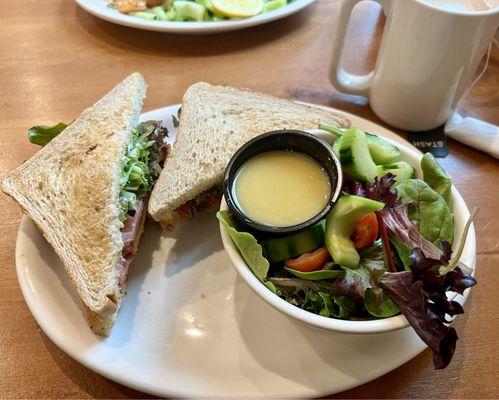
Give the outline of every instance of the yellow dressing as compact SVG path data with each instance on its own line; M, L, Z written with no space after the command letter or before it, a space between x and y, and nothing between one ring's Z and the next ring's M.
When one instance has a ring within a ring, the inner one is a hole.
M254 221L261 224L282 227L297 225L306 221L318 214L325 206L330 196L331 184L328 176L319 163L309 156L302 153L286 151L271 151L256 155L245 162L237 172L233 186L233 195L241 211Z

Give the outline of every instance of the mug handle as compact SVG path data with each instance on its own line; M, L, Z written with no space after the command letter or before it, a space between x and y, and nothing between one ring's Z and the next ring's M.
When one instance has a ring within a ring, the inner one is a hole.
M340 64L344 46L346 33L352 11L356 4L364 0L343 0L341 6L337 22L336 30L333 41L333 48L329 71L329 80L336 88L343 92L369 97L375 70L363 75L356 75L348 73L342 68ZM392 0L374 0L383 7Z

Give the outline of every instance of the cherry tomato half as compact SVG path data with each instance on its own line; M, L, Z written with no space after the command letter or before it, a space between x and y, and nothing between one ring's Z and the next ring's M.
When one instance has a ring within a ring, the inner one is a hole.
M321 269L330 257L328 252L325 247L323 247L311 252L305 253L300 256L296 258L292 258L285 260L285 264L288 268L303 272L309 272Z
M378 222L374 212L369 214L365 217L357 221L352 234L351 239L354 243L356 249L360 249L365 247L373 243L376 239L378 235Z

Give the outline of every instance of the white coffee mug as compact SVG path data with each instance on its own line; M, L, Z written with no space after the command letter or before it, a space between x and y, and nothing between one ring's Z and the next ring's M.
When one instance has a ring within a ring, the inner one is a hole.
M339 91L366 96L372 109L383 121L397 128L413 131L429 130L440 126L450 117L480 61L487 49L499 25L499 4L495 4L496 0L489 0L489 10L479 11L472 8L468 9L466 3L479 1L482 5L487 0L376 0L383 8L387 18L374 70L363 76L353 75L345 71L340 65L346 31L352 10L361 0L344 0L341 6L333 45L332 60L330 67L330 81Z

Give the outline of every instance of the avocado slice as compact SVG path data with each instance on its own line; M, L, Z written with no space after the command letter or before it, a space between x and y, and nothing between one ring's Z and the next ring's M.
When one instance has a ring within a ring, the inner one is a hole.
M353 231L355 223L360 219L372 212L383 210L384 204L380 202L358 196L351 195L347 195L340 198L326 218L325 243L326 247L333 259L335 263L352 268L358 267L360 261L360 257L350 237Z

